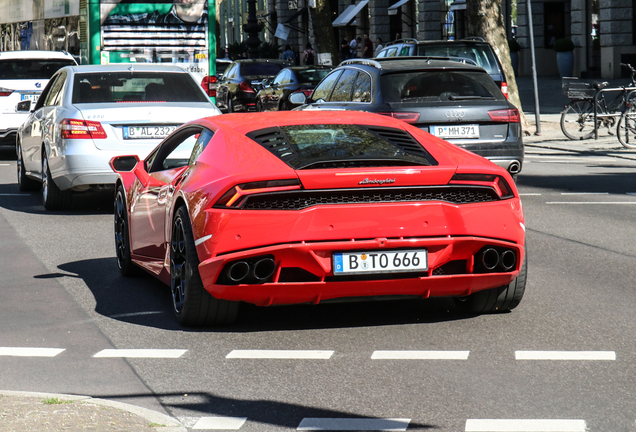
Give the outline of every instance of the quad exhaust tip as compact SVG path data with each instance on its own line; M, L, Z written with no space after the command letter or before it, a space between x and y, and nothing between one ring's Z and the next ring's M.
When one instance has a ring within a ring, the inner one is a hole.
M497 269L507 272L512 270L515 266L517 261L516 253L512 249L507 249L501 252L494 248L486 248L481 254L481 262L484 268L488 271L494 271Z
M245 261L237 261L229 266L227 270L227 276L231 281L236 282L240 282L244 280L248 276L250 272L250 268L249 264Z
M511 174L515 174L519 173L521 169L521 165L519 161L512 161L508 167L508 172Z
M275 261L271 258L263 258L255 263L252 267L251 273L254 278L259 281L263 281L266 280L272 276L276 268Z

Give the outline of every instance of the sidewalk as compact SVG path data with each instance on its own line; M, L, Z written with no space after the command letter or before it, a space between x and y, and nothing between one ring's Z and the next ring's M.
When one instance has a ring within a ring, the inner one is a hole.
M185 428L175 419L160 413L128 404L83 396L40 393L5 391L0 391L0 423L3 432L57 432L61 431L78 432L82 431L105 432L117 431L124 432L188 432Z
M537 82L539 105L539 117L541 128L541 136L535 135L537 117L535 113L534 88L532 77L517 77L517 81L522 107L527 120L531 126L529 130L531 136L524 136L524 144L529 147L541 147L583 153L589 153L636 160L636 149L628 149L622 146L615 135L609 135L606 128L602 128L599 132L599 140L591 139L579 141L570 140L563 134L560 128L560 113L570 101L561 91L561 78L556 76L538 77ZM610 86L614 87L627 84L629 80L610 81Z

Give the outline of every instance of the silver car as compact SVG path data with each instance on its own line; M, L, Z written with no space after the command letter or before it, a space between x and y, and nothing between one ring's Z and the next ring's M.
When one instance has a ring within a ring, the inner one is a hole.
M33 108L30 101L21 102L19 109L31 113L18 131L17 144L17 171L19 188L24 191L42 189L44 207L49 210L60 210L70 207L73 193L95 188L113 187L117 177L108 164L114 156L136 154L142 160L165 137L183 123L193 119L221 114L189 73L176 66L117 64L118 65L71 66L60 69L51 79Z

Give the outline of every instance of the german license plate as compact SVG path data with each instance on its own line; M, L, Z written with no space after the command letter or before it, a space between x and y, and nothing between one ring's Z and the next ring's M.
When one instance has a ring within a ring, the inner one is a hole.
M480 138L479 125L475 124L470 125L462 125L440 126L431 126L431 134L444 139L453 138Z
M346 252L333 254L333 263L334 275L362 274L404 272L424 271L428 271L427 252L426 248L417 250L382 251L364 252Z
M162 139L166 137L175 130L178 126L124 126L123 129L123 139Z
M21 94L21 101L30 100L35 103L36 102L38 101L40 95L38 94Z

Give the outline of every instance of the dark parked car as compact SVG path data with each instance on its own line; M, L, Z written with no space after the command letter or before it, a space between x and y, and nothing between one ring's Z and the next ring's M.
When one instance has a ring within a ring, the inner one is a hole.
M273 59L244 59L234 61L225 71L223 76L218 82L216 89L216 103L218 108L223 112L244 112L256 110L256 94L262 87L262 81L265 79L270 79L277 75L284 68L290 66L289 62Z
M459 59L441 58L394 58L356 59L344 61L319 83L308 99L302 94L291 95L290 102L304 105L295 109L360 110L391 116L408 122L434 135L489 159L508 170L513 176L522 170L524 151L519 112L504 96L498 87L485 70Z
M295 106L289 103L289 96L296 92L301 92L308 97L316 86L333 68L319 66L317 67L297 66L283 69L269 82L265 83L264 87L257 93L256 100L256 111L268 111L289 110Z
M419 56L431 56L454 57L466 58L473 61L479 66L485 69L499 86L502 92L506 97L508 96L507 81L500 62L492 46L481 38L474 37L458 40L419 41L415 39L404 39L387 44L377 55L378 58L388 57Z

